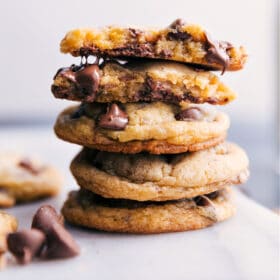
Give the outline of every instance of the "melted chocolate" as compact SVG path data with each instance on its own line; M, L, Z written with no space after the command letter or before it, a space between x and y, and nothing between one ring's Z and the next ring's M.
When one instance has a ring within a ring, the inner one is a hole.
M223 67L222 70L222 74L224 73L228 66L229 61L229 57L227 53L227 49L233 48L231 44L227 42L222 42L214 41L208 33L205 33L206 43L206 48L207 52L206 56L206 60L211 63L215 63L220 65Z
M89 102L94 102L98 89L100 81L100 75L99 70L98 61L94 64L85 64L78 66L72 65L69 67L62 68L58 70L54 78L55 80L59 76L61 76L72 82L76 86L84 101Z
M192 107L187 109L186 109L182 111L176 115L175 114L175 119L181 121L191 121L196 120L194 121L199 121L203 119L203 113L200 108L196 107Z
M113 103L114 104L108 104L106 113L100 116L98 125L103 128L117 130L124 130L128 122L128 116L117 104Z

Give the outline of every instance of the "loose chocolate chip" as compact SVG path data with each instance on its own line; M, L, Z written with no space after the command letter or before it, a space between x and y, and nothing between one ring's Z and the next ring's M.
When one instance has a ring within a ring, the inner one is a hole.
M85 65L85 67L75 73L76 77L76 80L80 89L85 96L86 96L85 101L88 102L93 102L95 98L99 85L100 79L99 66L95 64L91 64L89 65Z
M34 228L38 229L42 231L47 234L52 228L54 224L59 223L61 224L62 223L62 219L60 215L58 215L56 211L52 206L48 205L43 205L45 206L42 206L38 209L33 218L31 227Z
M46 238L45 234L39 230L35 229L29 229L27 230L22 230L15 233L10 233L7 237L7 242L9 251L14 255L18 262L22 264L26 264L30 262L32 258L39 255L44 245Z
M75 256L79 254L79 248L78 246L68 231L64 228L62 220L53 207L47 205L39 208L34 217L32 224L32 228L36 228L42 230L46 235L46 245L44 250L42 251L41 256L45 258L66 258Z
M175 119L181 121L199 121L203 120L203 113L200 108L196 107L192 107L187 109L186 109L176 115L175 114Z
M50 231L48 232L47 237L47 244L44 251L43 251L41 256L44 258L50 259L61 258L68 258L73 257L78 255L80 251L79 247L68 231L59 223L54 223Z
M128 116L117 104L113 103L114 104L108 104L106 113L100 116L98 125L103 128L117 130L124 130L128 122Z
M225 42L219 42L212 40L211 36L207 33L205 33L206 43L206 49L207 53L206 56L206 60L211 63L215 63L218 64L222 66L222 74L224 73L228 66L229 61L229 57L227 53L227 50L232 47L229 43Z
M18 164L18 166L28 171L34 175L36 175L41 171L37 168L35 168L33 164L29 159L25 158L26 159L22 159Z

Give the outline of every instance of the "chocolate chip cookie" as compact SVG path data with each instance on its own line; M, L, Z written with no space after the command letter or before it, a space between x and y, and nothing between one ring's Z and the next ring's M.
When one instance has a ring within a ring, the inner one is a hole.
M186 23L182 20L176 20L166 28L160 29L151 28L153 29L126 28L115 26L111 26L100 29L78 29L68 32L60 44L62 53L70 53L75 56L85 56L92 55L110 57L134 57L162 59L190 63L211 69L228 70L238 70L242 69L246 61L247 55L243 47L238 47L228 42L215 40L200 26Z
M3 211L0 211L0 270L5 264L4 254L7 250L7 248L6 235L12 232L15 232L17 228L17 223L18 225L16 218L9 214Z
M175 104L196 103L225 104L235 99L235 93L220 81L218 77L211 72L192 68L180 63L157 61L132 61L125 63L110 60L104 62L100 65L96 64L83 64L79 66L75 65L58 70L54 78L54 82L52 86L52 91L55 97L59 98L89 102L101 102L105 103L114 102L119 102L123 103L132 102L146 102L161 101Z
M93 193L84 190L71 192L62 209L62 213L67 221L75 225L106 231L119 232L136 233L141 234L185 231L204 228L229 218L235 213L235 206L232 204L231 191L227 188L221 191L193 198L173 201L157 202L145 201L147 202L138 202L127 200L105 199Z
M17 202L26 202L38 199L44 197L53 196L58 193L62 185L62 178L59 172L53 167L41 163L36 160L22 157L21 155L15 154L2 153L0 156L0 207L11 207Z
M248 169L248 159L244 151L235 144L227 143L223 143L219 145L205 150L192 153L186 153L175 155L150 155L145 153L133 155L103 152L94 150L84 149L73 161L71 165L71 170L79 185L83 188L87 189L107 198L119 198L143 201L149 200L158 201L172 200L192 197L212 192L223 188L228 185L244 183L247 179L249 174Z
M229 124L229 120L226 114L203 109L199 107L191 106L183 109L175 105L158 102L148 103L104 104L96 103L90 104L86 103L79 107L72 107L67 109L60 114L57 120L54 128L57 135L61 139L88 147L111 152L134 153L138 153L144 151L154 154L177 153L189 151L195 151L207 148L217 144L224 140Z

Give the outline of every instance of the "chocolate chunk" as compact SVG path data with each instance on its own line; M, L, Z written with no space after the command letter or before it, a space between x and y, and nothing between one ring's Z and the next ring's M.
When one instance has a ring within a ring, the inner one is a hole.
M14 255L18 262L22 264L26 264L30 262L33 258L34 257L39 255L44 245L46 238L45 234L39 230L35 229L30 229L26 230L22 230L15 233L10 233L7 238L7 242L9 251Z
M54 78L55 79L60 76L65 78L73 83L79 92L79 94L84 101L89 102L93 102L96 96L98 89L100 81L100 76L98 62L98 58L95 64L87 64L76 66L77 65L72 65L69 67L62 68L58 70ZM72 93L68 93L68 89L66 90L62 87L58 87L54 85L52 87L52 91L55 96L59 98L65 98L69 95L70 97Z
M178 29L185 25L187 23L183 22L185 21L181 19L177 19L168 26L172 29Z
M64 227L61 218L57 213L53 207L47 205L39 208L34 217L32 224L32 228L36 228L42 230L46 235L46 248L42 251L41 256L45 258L51 258L49 259L58 258L66 258L73 257L79 254L79 248L75 241L70 234Z
M80 251L79 247L73 238L67 230L59 223L54 223L50 231L48 232L47 237L47 244L46 249L42 252L41 256L44 258L50 259L61 258L68 258L76 256L80 253Z
M187 109L186 109L179 113L175 115L175 119L181 121L199 121L203 120L204 115L200 108L196 107L192 107Z
M35 175L39 174L40 170L40 169L34 167L34 166L30 160L26 158L24 159L22 159L18 164L18 166L28 171L34 175Z
M201 206L213 206L213 205L212 201L206 196L202 195L200 196L198 196L194 198L194 200L196 204L196 205Z
M103 128L117 130L124 130L128 122L128 116L117 104L113 103L114 104L108 104L106 113L100 116L98 125Z
M217 190L217 191L204 195L206 196L210 199L215 199L220 195L221 191Z
M50 232L53 226L53 225L57 223L62 224L62 217L59 215L58 215L56 211L52 206L48 205L43 205L38 209L33 218L31 227L34 228L38 229L42 231L47 234Z
M183 41L188 39L192 37L191 35L186 32L174 31L176 32L169 32L167 35L167 39L170 40L179 40Z
M78 109L71 114L71 119L78 119L85 114L85 106L82 104L81 104Z
M224 73L228 66L229 61L229 57L227 53L228 49L232 48L232 44L225 42L219 42L212 40L211 36L207 33L205 31L206 45L206 49L207 53L206 56L206 60L211 63L215 63L220 65L223 67L222 70L222 74Z
M97 64L93 64L89 65L85 65L85 67L80 70L76 72L75 71L76 80L80 89L85 96L86 96L85 101L88 102L93 102L95 98L99 86L100 78L99 68Z

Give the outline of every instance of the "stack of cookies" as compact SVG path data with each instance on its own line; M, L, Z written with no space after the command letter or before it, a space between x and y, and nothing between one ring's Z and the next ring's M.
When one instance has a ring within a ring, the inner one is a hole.
M185 23L181 20L177 20L165 29L144 29L113 27L108 27L101 29L79 29L68 32L61 43L61 52L81 57L81 64L59 69L54 78L52 90L55 97L78 101L82 104L68 108L60 114L55 125L55 131L58 137L66 141L78 144L84 147L71 163L71 170L81 189L71 192L63 207L62 212L66 220L73 224L107 231L141 233L153 233L192 230L206 227L230 217L234 214L235 208L232 202L230 186L242 183L248 178L248 160L244 151L236 145L225 141L230 119L227 115L201 104L223 105L235 99L235 93L223 83L212 71L217 70L221 73L242 69L246 59L246 51L227 42L213 40L209 34L199 26Z

